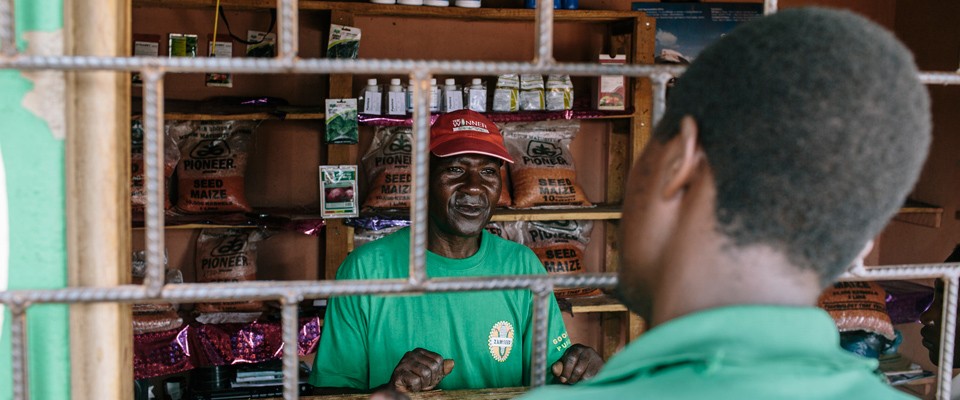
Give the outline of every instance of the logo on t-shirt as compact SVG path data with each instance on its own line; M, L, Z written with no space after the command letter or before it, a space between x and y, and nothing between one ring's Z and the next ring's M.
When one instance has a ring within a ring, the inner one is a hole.
M500 362L505 362L509 356L513 346L514 330L512 324L506 321L498 321L491 329L489 336L488 346L494 359Z

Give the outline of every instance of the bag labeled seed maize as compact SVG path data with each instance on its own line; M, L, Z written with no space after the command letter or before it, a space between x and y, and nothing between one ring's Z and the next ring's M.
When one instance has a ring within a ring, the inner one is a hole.
M583 253L589 243L593 222L588 220L566 220L564 221L523 221L516 223L518 228L518 242L525 245L533 250L543 264L549 275L574 275L584 273ZM560 298L590 296L602 294L598 288L563 288L554 290L556 297Z
M411 173L412 149L412 130L408 127L377 127L371 146L362 159L362 163L369 188L362 209L366 211L399 210L405 211L409 209L412 192L412 177Z
M252 210L245 196L245 183L244 179L248 155L248 148L258 121L201 121L192 132L183 133L178 139L181 153L181 160L178 166L178 188L179 196L177 207L185 213L225 212L246 212Z
M514 162L510 167L510 176L513 189L512 194L514 208L540 208L585 207L592 206L577 181L570 145L579 129L579 121L560 120L531 123L506 123L500 128L504 134L506 146Z

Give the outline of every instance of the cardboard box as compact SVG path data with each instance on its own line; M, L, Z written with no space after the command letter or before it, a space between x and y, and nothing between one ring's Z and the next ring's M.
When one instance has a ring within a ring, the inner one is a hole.
M598 80L596 96L594 102L596 109L601 110L617 110L621 111L626 109L626 80L624 76L620 75L601 75ZM605 54L600 54L599 59L600 64L626 64L626 55L621 54L612 56Z

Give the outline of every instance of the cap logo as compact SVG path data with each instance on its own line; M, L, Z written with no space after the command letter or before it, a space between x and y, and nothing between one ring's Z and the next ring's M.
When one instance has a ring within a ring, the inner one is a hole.
M453 127L452 131L456 132L465 131L469 131L485 133L489 134L490 132L485 123L478 121L473 120L469 120L462 118L451 120Z

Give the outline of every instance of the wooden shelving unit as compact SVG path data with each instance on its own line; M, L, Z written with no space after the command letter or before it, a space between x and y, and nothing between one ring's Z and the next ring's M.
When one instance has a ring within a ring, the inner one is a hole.
M454 19L472 21L482 20L495 21L534 21L536 15L535 10L522 8L475 8L386 5L363 2L344 2L313 0L299 0L300 11L336 11L348 13L354 16L368 16ZM602 23L628 20L645 14L635 11L585 10L554 10L554 20L561 22L593 22ZM191 8L213 8L217 5L217 0L133 0L133 6L138 7ZM267 10L276 8L276 0L221 0L220 4L224 9L237 10Z

